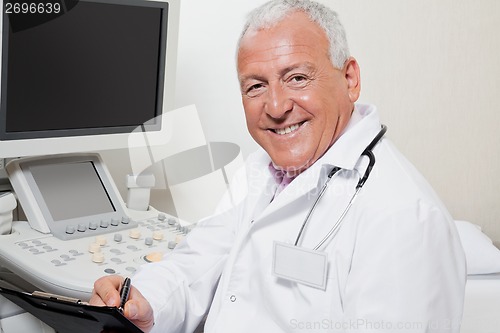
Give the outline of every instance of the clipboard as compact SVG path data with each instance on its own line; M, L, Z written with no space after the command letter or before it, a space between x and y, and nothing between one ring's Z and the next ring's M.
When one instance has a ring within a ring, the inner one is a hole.
M125 317L119 309L115 307L99 306L90 305L77 299L48 293L40 292L29 293L17 291L0 287L0 294L50 326L59 333L144 333L140 329Z

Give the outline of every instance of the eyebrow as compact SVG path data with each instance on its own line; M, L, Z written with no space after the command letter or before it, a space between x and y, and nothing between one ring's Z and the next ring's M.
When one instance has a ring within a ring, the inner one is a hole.
M309 72L314 70L315 66L310 62L302 62L304 63L294 64L289 66L283 69L279 72L281 77L294 70L299 69L304 69Z

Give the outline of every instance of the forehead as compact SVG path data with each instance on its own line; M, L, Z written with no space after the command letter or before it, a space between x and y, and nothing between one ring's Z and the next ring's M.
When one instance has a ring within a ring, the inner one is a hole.
M238 53L238 70L240 71L247 66L253 64L260 64L278 61L283 62L287 62L289 58L305 57L317 60L329 60L329 43L325 32L314 22L310 21L308 15L302 12L294 12L275 25L269 28L256 30L249 30L242 39Z

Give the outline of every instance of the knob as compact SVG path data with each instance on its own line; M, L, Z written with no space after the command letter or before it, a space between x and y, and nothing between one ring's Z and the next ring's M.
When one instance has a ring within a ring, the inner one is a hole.
M158 240L158 241L163 239L164 237L164 235L162 231L154 231L153 234L153 238L154 240Z
M101 252L95 252L97 253L93 253L92 257L92 261L96 263L102 263L104 260L104 254Z
M150 246L153 244L153 238L149 237L146 237L145 240L145 245Z
M164 213L159 213L157 218L158 218L159 221L165 221L167 217L166 216Z
M117 234L114 235L114 241L117 242L121 242L122 240L122 235L117 233Z
M94 242L89 245L89 252L92 253L96 253L101 251L100 244Z
M88 227L84 224L78 224L77 230L80 232L85 232L87 228Z
M162 260L163 256L164 255L160 252L153 252L145 256L145 260L148 262L158 262Z
M118 226L119 224L119 220L114 218L111 220L111 225L114 226Z
M98 226L96 222L93 221L89 223L89 229L92 230L96 230Z
M102 246L106 245L107 241L105 237L106 236L100 235L95 237L95 242L101 246Z
M184 240L184 236L182 235L177 235L175 239L175 243L177 243L177 244L183 241Z
M174 249L176 247L177 243L174 241L169 241L167 246L168 246L169 249Z
M129 233L129 237L135 239L139 239L141 237L141 233L140 233L139 229L131 229Z
M67 234L71 234L75 233L75 227L72 225L68 225L66 228L66 232Z
M124 224L129 224L130 222L130 218L128 217L122 217L121 223Z

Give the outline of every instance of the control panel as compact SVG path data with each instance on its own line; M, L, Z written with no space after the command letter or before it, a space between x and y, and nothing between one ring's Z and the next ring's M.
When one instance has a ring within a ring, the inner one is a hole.
M12 234L0 235L0 262L7 268L41 290L62 295L89 300L94 283L100 276L115 274L130 276L142 265L161 260L164 254L172 250L184 237L190 230L192 226L186 224L172 216L152 210L129 215L130 219L125 221L124 225L130 225L125 229L109 230L108 234L99 234L66 241L49 234L44 234L32 229L27 222L14 222L12 226Z

